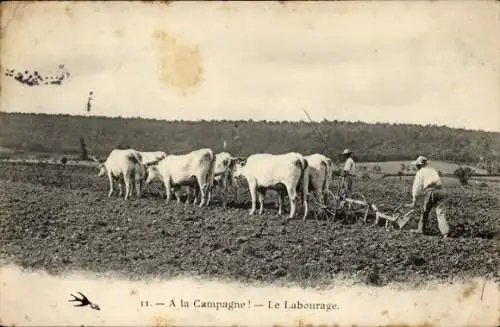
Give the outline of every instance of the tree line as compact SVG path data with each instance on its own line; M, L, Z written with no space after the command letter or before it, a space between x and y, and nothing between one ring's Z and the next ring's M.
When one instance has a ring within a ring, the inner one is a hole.
M107 117L12 113L0 113L0 146L25 151L55 153L79 153L83 137L88 152L93 155L105 156L115 147L132 147L146 151L159 149L172 153L180 153L203 147L210 147L216 151L223 151L226 144L226 150L236 155L246 155L259 152L281 153L291 151L295 151L307 154L319 152L329 156L336 160L340 160L340 154L344 148L352 148L358 161L385 161L408 160L422 154L436 160L475 165L482 168L497 170L500 159L500 133L460 129L430 125L374 123L335 121L325 121L313 123L304 121L291 122L239 121L220 120L216 121L168 121L152 119L130 118L111 118Z

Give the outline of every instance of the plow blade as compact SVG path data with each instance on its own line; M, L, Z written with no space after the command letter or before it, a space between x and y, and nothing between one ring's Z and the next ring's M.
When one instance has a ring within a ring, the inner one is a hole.
M402 217L398 217L396 220L396 222L401 230L407 223L408 223L411 218L411 214L416 210L413 209L403 215Z
M376 206L372 206L373 208L376 212L376 221L377 223L379 218L383 218L386 222L386 226L388 226L389 221L394 222L398 225L401 230L408 222L411 218L411 214L416 210L413 209L401 216L395 215L390 215L379 212Z

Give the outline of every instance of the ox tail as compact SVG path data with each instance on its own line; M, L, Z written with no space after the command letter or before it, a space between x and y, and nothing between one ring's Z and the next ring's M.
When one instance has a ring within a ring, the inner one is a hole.
M127 153L126 157L132 168L131 170L131 174L136 178L145 179L146 172L147 166L142 163L142 156L139 152L133 151L135 152Z
M206 181L210 190L212 190L214 182L215 174L215 156L212 150L208 150L204 155L203 160L204 162L205 160L209 162L209 166L207 174L207 181Z
M141 164L142 162L142 156L138 151L130 149L129 151L128 149L125 155L126 159L129 163L134 165Z
M205 203L207 206L212 196L214 186L215 170L215 156L212 150L208 149L202 157L200 161L201 164L205 164L208 160L208 169L206 175L204 176L205 182L204 180L204 185L200 185L200 187L203 187L204 191L200 190L202 196L200 204Z
M137 164L141 163L142 156L140 154L133 152L126 154L126 158L129 162L133 164Z
M307 169L309 165L306 159L302 157L298 159L297 159L295 163L295 165L299 168L300 168L301 173L298 184L297 185L297 192L303 193L303 189L310 187L309 186L309 180L306 175L306 169Z
M123 175L124 183L125 181L126 190L130 188L130 186L132 185L128 184L136 180L137 180L137 175L139 171L141 163L141 155L137 156L135 152L129 152L125 154L125 159L127 162L127 167L125 171L122 171ZM124 195L127 197L129 194Z
M333 167L333 163L331 159L327 158L326 163L327 161L327 174L325 184L326 182L325 189L323 190L327 191L330 189L331 179L332 179Z
M321 186L321 191L325 191L327 188L329 184L329 170L330 172L329 166L329 162L326 160L322 160L320 165L323 167L324 167L325 175L323 179L323 182Z
M297 160L296 165L301 168L300 169L301 173L300 178L297 189L297 194L301 194L304 208L304 212L303 219L307 219L306 218L308 214L308 198L309 180L308 166L309 166L308 160L303 157L301 157Z
M143 160L143 156L140 152L136 151L133 152L133 153L137 160L138 160L139 164L142 164Z

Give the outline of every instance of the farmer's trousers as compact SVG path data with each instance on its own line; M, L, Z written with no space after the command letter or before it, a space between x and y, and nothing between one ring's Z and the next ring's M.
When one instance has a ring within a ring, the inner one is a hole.
M449 231L449 227L446 216L446 210L445 203L447 199L446 196L441 188L429 188L424 191L424 195L425 197L423 207L423 212L420 219L418 228L422 233L426 229L428 222L429 215L432 209L436 209L437 220L438 222L438 227L442 235L447 235Z
M346 175L345 177L344 175L343 188L344 188L343 192L346 197L347 197L351 196L352 192L352 189L353 179L351 175Z

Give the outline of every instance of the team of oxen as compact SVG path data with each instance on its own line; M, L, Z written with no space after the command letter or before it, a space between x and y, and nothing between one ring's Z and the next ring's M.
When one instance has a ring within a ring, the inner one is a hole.
M165 188L167 203L171 198L171 194L175 194L178 205L180 201L180 191L182 187L187 187L187 197L186 202L197 204L201 207L210 204L215 188L219 186L224 204L226 206L225 194L229 185L238 187L238 180L243 178L247 181L252 204L250 215L255 213L258 200L259 204L259 215L263 212L265 195L267 190L276 190L278 194L279 215L283 214L284 193L280 192L284 187L288 196L290 205L289 219L295 216L297 202L302 198L304 210L303 216L304 220L308 214L308 195L313 195L324 204L326 200L326 193L330 184L333 167L332 160L321 154L314 154L306 156L293 152L281 154L260 153L251 155L245 158L241 157L233 157L229 152L214 153L212 149L204 148L184 154L167 154L161 151L153 152L143 152L132 149L113 149L104 162L94 158L99 164L99 176L107 175L109 182L109 189L108 198L114 193L114 182L118 182L120 197L123 193L122 182L125 186L125 200L131 197L134 184L137 196L141 196L143 188L157 178L162 181Z

